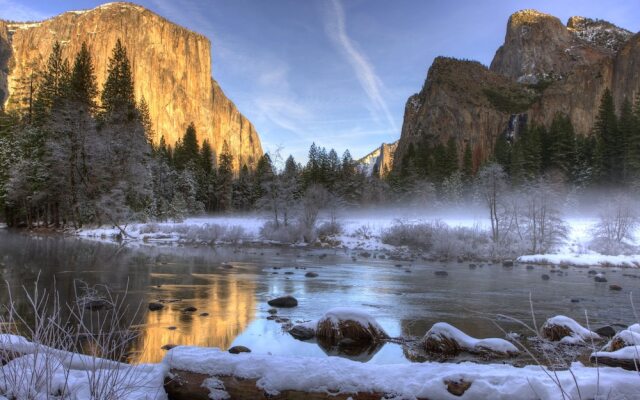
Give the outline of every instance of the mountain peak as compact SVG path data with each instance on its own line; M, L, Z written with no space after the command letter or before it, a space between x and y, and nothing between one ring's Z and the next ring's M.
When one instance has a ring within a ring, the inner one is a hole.
M567 26L568 30L581 39L596 47L607 49L617 52L622 46L633 34L633 33L623 28L621 28L607 21L598 19L593 19L580 16L573 16L568 19Z

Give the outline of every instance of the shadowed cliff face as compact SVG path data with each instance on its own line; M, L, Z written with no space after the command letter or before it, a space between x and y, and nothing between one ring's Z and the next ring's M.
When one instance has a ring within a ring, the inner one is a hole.
M513 14L508 21L505 42L497 51L489 69L475 62L438 58L434 61L421 92L410 97L406 104L403 126L394 165L398 166L409 144L424 141L445 143L452 137L456 139L460 155L466 145L472 145L474 167L491 156L496 138L509 129L509 122L517 115L531 122L548 126L557 112L569 115L577 134L587 135L591 133L602 95L607 88L611 89L618 108L625 99L632 100L640 91L640 36L606 22L580 17L571 17L566 27L555 17L532 10L525 10Z
M227 141L234 156L234 167L246 163L252 166L262 154L260 140L254 127L236 108L212 78L211 63L211 47L208 39L172 23L142 7L127 3L110 3L91 10L65 13L40 23L30 24L8 24L11 52L10 59L3 59L3 30L0 24L0 70L9 69L8 86L9 96L18 91L18 85L22 78L29 75L33 65L43 67L55 41L60 41L63 46L63 54L71 61L84 40L92 51L99 88L106 78L108 60L117 39L121 39L126 48L131 61L134 74L136 99L146 98L156 133L153 141L158 142L162 135L169 144L175 143L183 134L190 121L195 123L200 141L208 139L218 155L222 149L223 141ZM3 75L0 71L0 90L3 90Z

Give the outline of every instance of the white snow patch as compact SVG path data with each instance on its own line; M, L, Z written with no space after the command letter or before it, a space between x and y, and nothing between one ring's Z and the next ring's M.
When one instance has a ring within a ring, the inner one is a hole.
M432 362L392 365L381 365L361 363L337 357L318 358L247 354L232 355L222 350L180 346L169 351L163 362L167 367L215 376L233 376L246 379L256 379L259 388L273 395L285 390L340 393L373 392L392 394L396 398L416 398L449 399L454 398L446 389L445 381L462 379L473 384L464 394L464 398L475 399L530 399L555 400L562 397L561 386L566 398L580 398L605 399L635 398L640 387L637 372L608 367L590 368L576 362L571 365L571 371L550 371L543 367L531 366L520 368L503 364L478 364L467 362L457 364Z
M0 348L21 355L0 368L0 392L11 398L30 398L43 399L56 397L59 393L65 391L69 400L80 400L91 398L92 381L111 382L109 389L115 394L126 395L126 399L139 400L165 400L166 396L163 385L166 372L164 364L152 364L130 365L55 349L31 342L20 336L8 335L0 335Z

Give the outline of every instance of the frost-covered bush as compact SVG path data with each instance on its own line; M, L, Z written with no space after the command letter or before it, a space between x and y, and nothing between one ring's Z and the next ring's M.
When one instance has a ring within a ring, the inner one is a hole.
M231 243L235 245L240 243L246 236L245 230L242 226L234 225L235 226L228 227L225 232L223 236L223 240Z
M285 226L284 224L277 224L273 221L267 221L260 229L260 238L281 243L294 243L302 241L303 237L302 233L303 229L297 224L289 224Z
M356 238L364 240L368 240L372 238L373 236L373 232L370 226L366 225L361 226L355 230L354 235Z
M342 225L338 221L334 220L335 221L329 221L321 223L318 227L316 231L317 232L317 236L321 238L325 238L333 236L338 235L343 231Z
M433 235L435 227L433 223L406 223L398 220L394 225L382 232L381 241L384 243L396 246L407 246L426 251L432 250L434 241Z
M478 227L450 227L442 221L436 221L417 223L409 223L399 222L384 231L381 238L382 242L396 246L408 246L415 249L426 251L436 256L449 259L458 257L475 258L488 258L493 256L496 251L495 247L492 243L489 232L483 230Z
M635 247L631 244L635 237L635 230L640 224L640 218L636 210L638 205L629 197L624 195L617 195L603 207L599 220L595 227L593 232L594 238L590 245L591 249L603 254L623 254L632 251Z

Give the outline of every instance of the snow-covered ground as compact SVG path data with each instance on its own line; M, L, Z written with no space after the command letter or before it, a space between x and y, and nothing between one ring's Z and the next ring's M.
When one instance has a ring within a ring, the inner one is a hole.
M181 242L254 243L268 244L273 243L262 239L260 235L260 229L270 216L256 214L228 215L219 215L188 218L180 223L161 223L131 224L126 227L127 236L125 240L132 243L169 244ZM381 242L380 237L384 231L398 222L409 223L429 222L439 220L451 226L489 228L489 221L482 212L426 214L410 210L394 210L346 213L339 218L343 231L334 238L340 247L363 250L391 250L395 248ZM521 255L518 260L523 263L566 264L584 266L611 265L633 267L640 267L640 254L619 255L615 256L599 254L589 248L594 227L598 220L596 217L570 217L565 219L569 228L567 240L552 254ZM86 228L76 232L77 236L98 240L114 240L121 232L115 227ZM640 228L636 233L636 245L640 244ZM327 221L328 217L322 217L318 224Z
M575 361L568 370L553 371L541 366L515 367L507 364L447 363L430 362L395 365L381 365L362 363L338 357L292 357L246 353L234 354L215 348L180 346L169 350L162 363L132 366L60 351L42 346L37 346L17 336L0 335L0 348L10 348L23 354L0 367L0 392L12 398L50 398L66 388L66 398L74 400L89 398L90 391L98 387L105 390L116 389L111 395L132 400L163 400L167 398L163 385L165 376L170 376L170 370L190 371L211 376L203 382L210 398L225 399L229 397L223 382L215 377L226 376L254 380L259 388L267 393L275 395L285 390L328 393L350 393L367 392L384 393L399 399L425 398L434 399L456 399L447 389L447 383L464 381L470 385L461 397L468 399L532 399L553 400L562 398L571 399L636 399L640 385L637 372L611 367L589 367ZM636 358L638 353L621 355ZM1 393L0 400L7 400ZM628 346L625 351L631 353Z
M533 399L554 400L563 398L570 399L627 399L636 398L640 385L637 372L608 367L592 368L577 362L572 364L570 370L553 371L537 366L529 366L522 368L502 364L450 363L440 363L432 362L396 365L380 365L361 363L337 357L315 358L246 354L232 355L217 349L206 349L195 347L178 347L169 351L164 360L167 367L215 376L234 376L247 379L257 379L257 385L267 393L274 394L286 390L344 393L366 392L387 393L398 399L428 398L433 399L453 399L458 398L447 391L447 382L463 380L472 383L461 399ZM219 397L225 395L225 387L218 384L214 389Z

